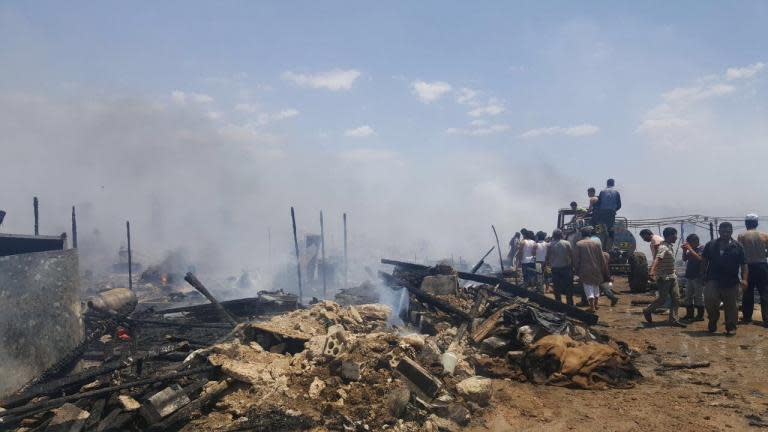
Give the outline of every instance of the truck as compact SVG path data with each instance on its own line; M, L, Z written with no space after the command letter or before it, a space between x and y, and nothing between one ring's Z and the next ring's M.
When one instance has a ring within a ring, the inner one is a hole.
M569 208L563 208L558 211L557 227L562 231L565 239L575 246L576 242L582 239L580 229L585 226L594 226L595 234L600 240L603 251L610 255L609 268L611 275L623 275L628 277L629 287L632 292L645 292L650 289L648 275L649 268L647 258L643 252L637 251L637 243L635 237L628 228L628 220L623 217L616 217L614 228L614 238L610 238L604 224L593 224L592 214Z

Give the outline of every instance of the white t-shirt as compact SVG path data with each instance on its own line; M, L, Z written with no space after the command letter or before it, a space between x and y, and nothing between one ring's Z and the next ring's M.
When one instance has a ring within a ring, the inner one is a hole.
M521 263L526 264L535 263L535 258L533 250L536 244L535 241L529 239L525 239L521 241L522 253L522 258Z
M536 252L536 262L543 262L546 260L547 250L550 244L544 241L542 241L537 243L538 246Z

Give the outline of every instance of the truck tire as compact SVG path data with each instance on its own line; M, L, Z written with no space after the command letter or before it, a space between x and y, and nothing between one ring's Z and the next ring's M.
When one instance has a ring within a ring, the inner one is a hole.
M628 259L630 267L629 282L630 292L646 292L648 289L649 268L647 259L644 253L640 252L634 252Z

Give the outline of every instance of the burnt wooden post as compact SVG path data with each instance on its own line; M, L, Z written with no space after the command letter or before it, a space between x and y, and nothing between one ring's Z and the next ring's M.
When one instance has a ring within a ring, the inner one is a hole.
M39 205L38 198L34 196L33 200L34 222L34 235L39 235Z
M272 269L272 256L271 235L271 227L268 227L268 267L267 271L271 273Z
M303 295L302 290L302 286L301 267L299 255L299 250L296 225L295 212L293 207L291 207L292 228L295 248L296 261L297 265L298 288L299 292L299 300L298 302L301 306Z
M324 229L323 214L321 209L320 214L321 242L321 265L323 288L323 299L327 301L327 289L326 268L325 245Z
M492 225L492 229L496 240L498 253L500 262L501 273L503 274L504 270L502 255L498 236L494 225Z
M343 227L344 233L343 231L344 245L344 287L348 289L348 252L347 221L347 214L343 212Z
M75 206L73 206L72 209L72 247L76 249L77 248L78 248L77 225L76 220L76 213Z
M709 228L710 240L714 240L714 227L713 222L709 222Z
M132 257L131 242L130 229L130 225L129 221L126 221L127 242L128 262L129 287L132 291Z

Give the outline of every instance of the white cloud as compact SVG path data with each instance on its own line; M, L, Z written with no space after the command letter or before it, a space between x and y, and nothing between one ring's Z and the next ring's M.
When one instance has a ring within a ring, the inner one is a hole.
M248 113L254 113L258 111L259 109L258 105L251 103L239 103L234 107L235 111L236 111Z
M374 129L367 125L364 125L359 127L347 130L343 134L348 137L360 138L367 137L375 133Z
M477 104L476 99L478 92L472 89L468 88L461 88L458 93L456 97L457 103L462 104L471 105L473 106Z
M587 136L596 134L600 131L599 127L589 124L582 124L570 127L563 127L557 126L544 128L540 128L529 130L521 134L519 138L534 138L542 136L560 135L574 137Z
M495 99L491 99L486 105L478 107L468 112L468 115L472 117L490 116L494 116L499 114L505 111L504 106Z
M494 124L488 125L486 121L479 120L471 123L473 127L471 128L448 128L445 133L457 135L478 136L483 136L505 132L510 129L510 126L506 124Z
M643 121L636 131L641 132L647 132L651 133L667 129L684 127L688 125L689 121L681 118L673 117L660 117L658 118L649 118Z
M416 81L411 84L413 91L422 103L429 103L438 100L444 95L452 90L451 85L445 82L439 81L432 82Z
M257 124L261 126L278 121L294 117L299 115L300 113L298 110L292 108L273 113L263 113L259 115L257 120Z
M209 119L214 120L218 120L222 118L223 117L222 113L213 111L209 111L206 115Z
M665 101L676 103L688 103L699 100L713 97L726 95L733 92L736 88L732 85L719 83L715 83L703 86L683 87L676 88L663 94L662 97Z
M176 90L171 93L171 100L178 104L185 104L188 102L199 103L203 104L206 103L210 103L214 101L212 97L206 94L189 92L179 91L181 90Z
M358 70L354 69L343 70L341 69L333 69L333 70L312 74L304 74L287 71L282 74L282 79L293 82L299 86L318 89L326 89L334 91L346 90L350 90L354 82L361 74Z
M764 68L766 64L759 62L752 65L740 68L728 68L725 75L726 80L732 80L750 78L756 74Z
M339 152L338 157L344 161L361 163L380 162L395 161L397 157L396 153L388 150L367 148L360 148Z
M711 139L712 134L703 133L704 130L715 129L711 122L723 117L725 113L716 114L720 108L719 101L724 98L740 91L748 84L746 80L758 74L765 66L761 61L748 66L728 68L723 74L713 74L698 78L693 85L675 88L662 94L660 103L647 112L635 131L641 133L652 139L652 141L665 147L686 148L693 142L703 142Z

